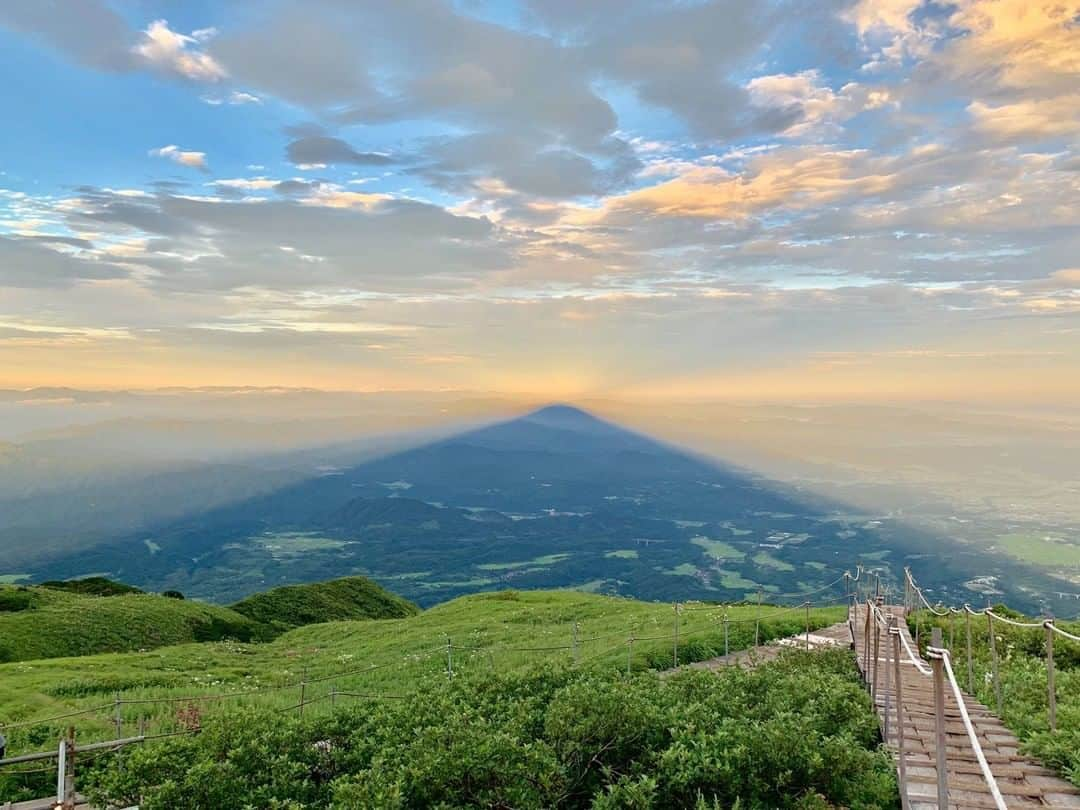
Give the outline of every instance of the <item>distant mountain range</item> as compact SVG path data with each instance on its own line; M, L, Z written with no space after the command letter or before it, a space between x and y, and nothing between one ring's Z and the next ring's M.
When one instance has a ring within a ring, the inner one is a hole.
M1051 587L1043 575L1012 561L911 528L886 515L868 514L700 457L561 404L365 462L328 469L300 480L296 474L248 496L133 531L105 536L88 547L53 554L19 571L34 579L104 574L154 590L174 589L223 603L275 585L362 573L423 605L472 591L499 588L570 587L656 599L757 599L797 602L804 594L842 596L842 585L825 588L858 562L877 568L896 587L904 565L912 565L927 587L957 600L983 601L988 593L1019 608L1038 609Z

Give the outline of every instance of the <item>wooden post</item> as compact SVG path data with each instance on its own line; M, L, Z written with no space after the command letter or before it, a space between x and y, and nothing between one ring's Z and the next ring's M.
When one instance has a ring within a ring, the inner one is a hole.
M724 648L724 652L725 658L729 653L729 646L728 623L728 618L725 612L723 619Z
M758 595L757 614L755 622L755 647L760 645L760 626L761 612L763 597L763 589L759 587Z
M949 643L948 648L951 654L955 648L954 640L955 636L955 619L956 615L950 606L949 611Z
M453 678L452 646L452 642L449 636L447 638L447 670L448 678Z
M122 721L120 692L116 691L114 698L114 717L115 739L122 739Z
M579 625L576 620L573 625L573 632L572 649L573 659L576 665L579 659Z
M864 663L863 672L864 680L869 686L870 680L870 624L872 620L869 600L866 604L866 619L864 625L864 652L863 657Z
M808 652L810 648L810 643L809 639L810 631L810 602L808 601L805 605L805 628L806 632L805 637L805 650Z
M972 666L971 659L971 610L964 608L963 614L964 620L967 624L968 640L968 694L975 694L975 671Z
M138 737L145 737L147 734L147 719L145 715L139 717L138 724Z
M899 784L901 797L902 809L907 810L909 805L908 801L906 777L905 736L902 711L903 707L903 698L900 657L901 631L894 619L890 628L892 640L896 697L895 704L895 719L898 757Z
M996 709L999 719L1002 715L1002 699L998 665L998 657L996 647L996 637L993 624L993 620L988 609L987 617L989 640L989 646L991 654L992 679L995 696Z
M305 668L300 685L300 700L298 708L299 716L302 718L304 714L304 710L306 699L306 677L307 673Z
M892 649L891 638L887 635L885 640L884 651L885 655L884 678L884 711L883 734L884 740L887 746L889 740L890 718L891 705L890 698L891 689ZM890 615L888 620L887 633L891 633L896 621L895 617Z
M944 681L943 662L941 649L942 635L940 627L933 627L932 632L931 647L928 651L928 656L931 660L934 685L936 743L936 761L938 788L938 804L940 808L948 808L948 784L946 756L946 742L944 696Z
M673 659L673 667L678 668L678 654L679 632L679 604L677 600L674 604L674 636Z
M879 662L880 640L880 625L874 616L873 621L874 632L873 649L871 696L875 704L878 696L878 682Z
M61 803L62 810L75 810L76 797L75 788L75 760L76 756L75 737L75 730L73 726L69 726L66 738L63 742L65 762L62 784L62 795L58 797Z
M631 675L632 653L632 645L634 640L632 635L627 638L627 666L626 673L628 677Z
M1054 644L1053 617L1049 617L1044 623L1046 630L1046 645L1048 688L1048 711L1049 725L1051 732L1056 731L1056 696L1054 670Z

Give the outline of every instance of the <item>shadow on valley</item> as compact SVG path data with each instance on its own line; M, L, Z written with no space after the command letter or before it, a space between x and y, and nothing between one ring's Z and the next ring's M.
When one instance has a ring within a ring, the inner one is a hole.
M894 518L851 508L673 447L568 406L551 406L512 420L489 425L360 464L332 468L245 499L107 539L90 548L56 556L28 568L33 579L105 574L153 590L174 589L222 604L277 585L362 573L423 606L482 589L566 587L659 600L738 600L793 601L834 581L858 563L881 570L884 580L898 587L904 565L910 565L929 593L956 601L983 602L985 589L1000 590L992 598L1035 613L1045 605L1039 595L1053 590L1050 579L1016 562L911 527ZM841 597L842 584L828 592Z

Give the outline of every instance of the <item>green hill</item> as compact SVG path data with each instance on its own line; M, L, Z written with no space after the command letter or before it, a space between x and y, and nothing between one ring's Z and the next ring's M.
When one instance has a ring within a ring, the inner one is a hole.
M143 807L289 806L350 808L443 806L608 808L693 806L698 792L729 807L735 790L757 798L747 806L826 807L822 802L795 805L777 798L825 795L837 806L889 807L880 797L895 794L888 757L874 751L878 726L846 652L815 659L820 664L770 665L752 674L736 668L663 679L647 671L671 667L675 616L671 605L568 591L505 592L467 596L397 620L333 622L300 627L264 644L194 643L145 652L52 660L47 666L0 664L0 718L12 755L50 746L72 720L58 715L88 711L74 720L80 741L107 739L115 735L113 697L119 693L122 734L146 724L150 733L172 733L197 717L203 734L175 738L100 759L101 771L80 781L98 804L122 806L137 795ZM690 604L679 617L680 662L713 656L752 645L759 615L761 639L792 635L806 628L803 608ZM0 778L0 800L48 793L46 773L35 783ZM844 620L843 607L810 610L812 628ZM821 760L821 751L845 753L843 766ZM727 767L715 764L735 750L743 753ZM634 801L640 791L652 796L651 801ZM611 791L611 802L592 804Z
M420 610L415 605L363 577L348 577L319 583L282 587L248 597L232 606L233 610L256 622L283 630L313 624L336 621L371 619L401 618L416 614Z
M406 617L417 612L419 608L360 576L307 585L282 587L249 597L231 608L161 595L146 594L136 588L101 577L50 583L35 586L0 585L0 663L143 650L193 642L232 640L245 642L268 641L286 631L304 625L335 621Z
M269 638L269 631L251 619L227 608L196 602L140 593L100 596L52 587L24 586L0 586L0 662L90 655L107 652L124 652L189 642L212 641L227 638L248 641Z

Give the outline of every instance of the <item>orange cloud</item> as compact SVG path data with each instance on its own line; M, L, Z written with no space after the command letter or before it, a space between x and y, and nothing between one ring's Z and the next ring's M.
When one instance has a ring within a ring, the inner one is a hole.
M607 199L601 209L580 209L569 214L567 224L592 224L618 212L646 213L672 217L696 217L716 219L741 219L761 211L776 207L803 208L830 202L851 194L875 194L889 190L896 178L894 171L881 169L866 160L866 154L862 150L835 151L813 148L805 148L759 157L743 175L734 175L721 168L696 167L667 182Z

